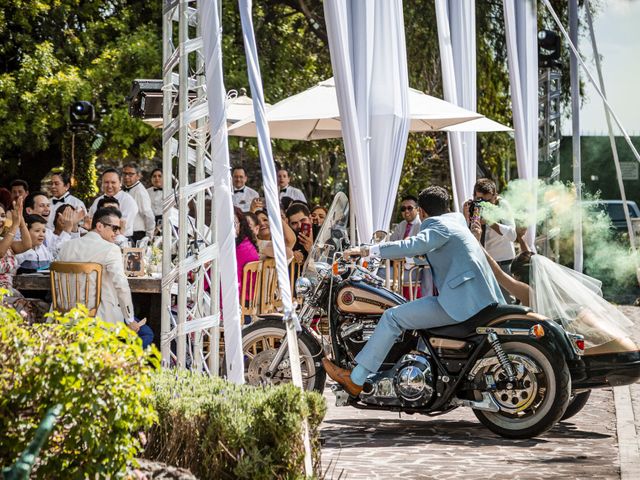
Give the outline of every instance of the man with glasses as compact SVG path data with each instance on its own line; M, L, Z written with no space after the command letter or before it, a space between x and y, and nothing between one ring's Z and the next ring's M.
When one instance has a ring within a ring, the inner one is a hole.
M131 239L135 242L147 236L150 240L153 236L156 224L149 193L141 182L141 171L136 163L128 163L123 166L122 172L123 184L122 189L134 198L138 207L138 212L133 221L133 234Z
M420 231L421 222L418 213L417 198L412 195L406 195L402 197L400 208L400 212L403 219L395 228L390 237L390 241L395 241L402 240L415 235ZM404 285L402 295L409 300L411 296L409 285L409 272L415 265L413 258L409 257L405 259L403 278ZM412 280L416 284L420 282L422 278L421 272L414 271ZM415 297L418 298L422 296L422 287L418 287L414 293Z
M140 336L145 347L153 341L153 332L149 327L140 323L135 320L130 288L125 274L121 250L114 242L120 231L121 212L112 207L97 209L92 219L91 229L85 236L65 242L60 249L57 260L65 262L92 262L101 264L103 268L102 275L101 299L96 316L110 323L117 323L123 321ZM89 289L95 289L95 279L91 278L92 285Z

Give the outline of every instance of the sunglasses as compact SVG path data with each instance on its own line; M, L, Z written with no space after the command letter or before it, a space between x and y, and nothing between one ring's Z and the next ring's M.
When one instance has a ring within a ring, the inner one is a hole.
M407 211L411 211L415 209L414 208L413 206L401 206L400 211L401 212Z
M121 227L120 226L107 223L101 222L103 225L111 228L113 232L117 234L121 229Z

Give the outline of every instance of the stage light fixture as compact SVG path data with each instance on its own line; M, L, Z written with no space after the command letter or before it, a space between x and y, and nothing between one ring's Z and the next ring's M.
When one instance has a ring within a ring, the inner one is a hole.
M538 62L540 68L552 68L560 66L561 42L560 36L550 30L542 30L538 32Z
M163 81L156 79L137 79L132 82L132 86L129 94L126 99L129 103L129 113L132 117L141 119L145 122L157 128L162 126L163 114ZM178 103L175 99L176 93L174 92L172 97L173 107L173 116L178 115ZM197 98L195 92L189 92L189 100L191 101Z
M96 116L95 109L91 102L87 101L77 101L72 103L69 109L70 115L70 123L72 131L93 131L95 128L94 124L96 120Z

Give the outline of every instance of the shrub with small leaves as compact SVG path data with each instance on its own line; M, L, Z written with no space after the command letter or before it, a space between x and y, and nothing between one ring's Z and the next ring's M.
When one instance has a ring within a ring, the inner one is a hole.
M150 373L159 367L159 356L155 347L143 351L138 335L122 323L115 325L88 317L86 308L76 309L63 316L56 314L45 324L27 325L15 310L0 305L0 457L0 465L10 465L26 447L48 408L57 403L63 404L63 411L37 462L32 478L58 478L73 479L117 477L140 450L139 432L146 430L158 419L153 406Z
M302 440L304 420L307 421L316 466L319 467L319 453L318 428L326 412L324 397L314 392L303 392L292 384L264 387L241 386L229 383L221 379L184 371L164 371L153 375L154 402L161 421L150 430L145 456L188 469L200 479L289 479L304 478L304 450Z

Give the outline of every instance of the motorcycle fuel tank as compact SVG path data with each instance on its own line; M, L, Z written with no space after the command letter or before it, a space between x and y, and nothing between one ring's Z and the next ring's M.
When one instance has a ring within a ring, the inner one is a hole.
M404 298L390 291L378 286L370 284L362 280L356 280L349 282L339 290L336 297L337 308L341 313L364 315L372 315L381 314L387 309L406 302Z

